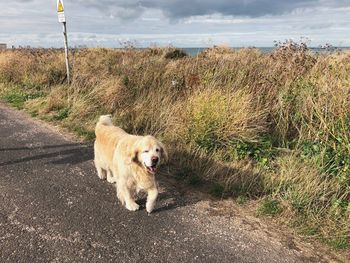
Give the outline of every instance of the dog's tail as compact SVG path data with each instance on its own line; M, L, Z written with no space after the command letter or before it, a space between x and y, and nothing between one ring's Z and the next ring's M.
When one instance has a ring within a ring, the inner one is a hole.
M113 125L111 117L113 116L111 115L101 115L97 124L98 126L98 124L107 126L111 126Z

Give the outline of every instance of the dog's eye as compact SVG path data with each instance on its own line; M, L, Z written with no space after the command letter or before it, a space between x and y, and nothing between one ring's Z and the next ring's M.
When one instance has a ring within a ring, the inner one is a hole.
M149 151L150 150L145 150L144 153L148 153Z
M161 151L157 148L156 151L157 152Z

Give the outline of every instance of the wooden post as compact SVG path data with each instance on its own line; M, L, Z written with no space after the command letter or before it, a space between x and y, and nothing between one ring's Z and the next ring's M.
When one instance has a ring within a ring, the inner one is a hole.
M68 43L67 36L66 21L65 17L64 10L63 0L57 0L57 4L58 20L63 25L63 29L65 54L65 58L67 75L67 80L69 86L70 83L70 76L69 57Z
M66 22L61 23L63 24L64 43L65 47L65 60L66 64L67 78L68 86L70 83L70 71L69 62L69 58L68 51L69 53L68 44L67 35Z

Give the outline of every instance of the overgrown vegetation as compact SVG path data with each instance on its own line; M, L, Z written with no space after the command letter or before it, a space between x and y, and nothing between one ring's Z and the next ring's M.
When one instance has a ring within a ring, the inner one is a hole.
M233 50L226 48L214 48L206 50L196 57L187 57L179 50L154 48L139 50L88 49L76 51L72 55L73 76L71 86L65 85L65 68L62 52L54 50L26 50L4 51L0 53L0 97L19 108L24 108L35 116L56 122L92 140L94 125L100 114L113 114L115 123L131 133L156 135L164 140L170 151L170 166L175 176L194 186L201 185L204 179L215 182L209 191L216 196L233 195L241 202L246 204L248 199L260 200L259 214L267 214L281 218L307 235L319 238L339 249L348 249L350 245L350 53L311 54L305 45L287 42L281 44L272 54L264 54L256 49Z

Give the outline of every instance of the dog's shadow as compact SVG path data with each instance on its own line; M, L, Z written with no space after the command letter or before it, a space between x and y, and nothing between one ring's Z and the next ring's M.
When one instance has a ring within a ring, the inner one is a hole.
M159 194L157 200L156 208L151 212L154 213L158 213L163 212L168 210L172 210L180 207L189 205L190 203L183 198L176 195L175 197L173 191L164 191ZM136 200L136 201L140 206L140 210L146 209L145 208L147 199L146 194L141 193L143 194L140 194Z
M212 201L226 199L243 193L252 197L258 197L262 195L264 191L264 181L260 173L247 169L243 169L208 158L201 156L196 156L186 151L177 150L172 153L173 157L167 166L167 169L161 168L158 180L161 191L158 197L155 213L163 212L185 206L190 206L202 201ZM199 177L200 174L205 174L204 169L210 169L214 168L211 177L217 180ZM227 188L217 183L224 179L229 177L230 183ZM146 196L142 196L138 200L141 208L145 208ZM185 165L181 167L177 164L183 164L186 159Z

